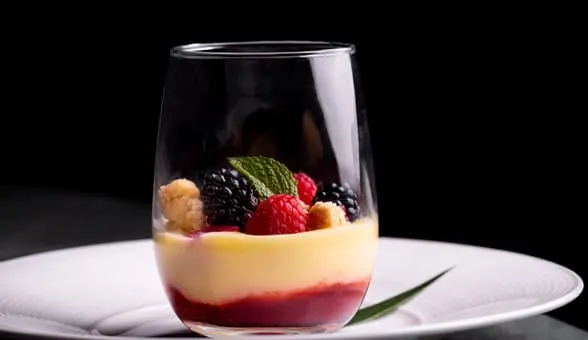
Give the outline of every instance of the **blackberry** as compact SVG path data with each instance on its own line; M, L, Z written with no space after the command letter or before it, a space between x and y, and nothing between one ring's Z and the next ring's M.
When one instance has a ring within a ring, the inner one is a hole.
M357 194L345 183L341 185L335 182L331 182L329 183L319 184L315 195L313 199L313 204L319 201L336 203L340 206L344 207L348 219L351 223L359 217L360 209Z
M248 219L250 218L257 205L259 200L256 193L245 177L235 170L226 168L219 168L211 171L204 175L202 180L201 195L204 205L204 213L207 217L207 221L209 225L223 226L236 226L243 228Z

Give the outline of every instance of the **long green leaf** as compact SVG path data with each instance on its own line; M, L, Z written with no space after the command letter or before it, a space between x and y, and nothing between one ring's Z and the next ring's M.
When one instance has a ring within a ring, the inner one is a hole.
M452 267L447 269L428 280L411 289L373 305L360 309L355 315L347 324L346 326L369 320L380 318L393 312L399 307L413 298L419 293L454 268Z

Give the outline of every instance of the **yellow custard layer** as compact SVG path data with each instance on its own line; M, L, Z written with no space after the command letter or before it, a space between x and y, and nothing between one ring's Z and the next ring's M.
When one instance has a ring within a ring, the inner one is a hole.
M218 303L227 302L254 294L302 289L312 287L318 284L347 283L369 278L373 270L378 239L378 226L376 217L356 221L347 225L295 234L258 236L234 232L220 232L206 233L194 238L168 232L155 234L155 247L160 273L165 283L172 286L190 300L206 303Z

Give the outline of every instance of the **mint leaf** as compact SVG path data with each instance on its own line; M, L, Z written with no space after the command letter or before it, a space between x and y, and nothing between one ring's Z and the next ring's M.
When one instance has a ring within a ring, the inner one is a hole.
M253 156L249 157L234 157L228 159L229 163L249 180L262 200L274 194L289 194L294 196L298 196L297 189L297 185L292 173L285 165L274 159L262 156Z
M447 269L439 274L413 288L371 306L360 309L350 321L345 325L347 326L368 320L376 319L392 313L399 307L410 300L423 290L454 268L452 267Z

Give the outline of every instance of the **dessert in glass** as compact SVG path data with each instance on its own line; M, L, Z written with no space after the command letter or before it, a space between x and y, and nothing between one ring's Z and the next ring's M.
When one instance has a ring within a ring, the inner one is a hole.
M245 42L189 44L172 48L165 82L157 144L153 197L153 234L158 271L171 306L180 320L193 331L206 336L230 335L297 334L332 332L344 326L358 310L370 284L378 238L378 216L367 119L362 101L353 45L343 43L296 41Z

